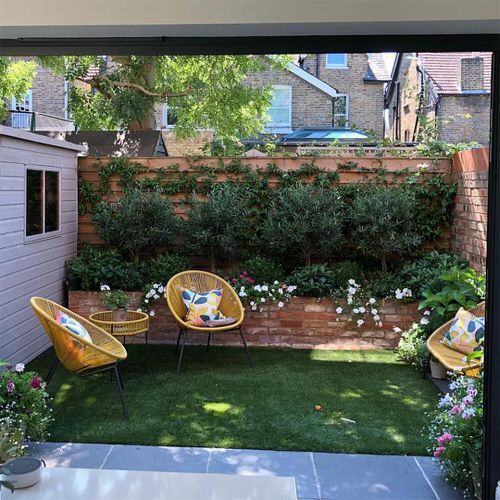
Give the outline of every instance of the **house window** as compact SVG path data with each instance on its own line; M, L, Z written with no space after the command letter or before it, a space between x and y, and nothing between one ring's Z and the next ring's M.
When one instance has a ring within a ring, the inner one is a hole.
M406 129L404 132L404 142L408 143L409 141L410 143L410 130Z
M289 86L277 85L273 87L273 97L268 112L270 119L266 125L266 129L271 129L276 132L283 131L285 132L291 130L291 106L292 88Z
M163 104L162 119L162 127L173 128L177 122L178 118L178 106L169 105L167 101Z
M340 96L333 99L333 118L332 123L334 127L348 127L348 113L349 109L348 96Z
M347 53L331 53L326 55L326 68L333 69L337 68L347 69Z
M45 171L41 170L28 169L26 175L26 237L33 236L54 232L59 230L60 220L60 193L59 172L50 170Z

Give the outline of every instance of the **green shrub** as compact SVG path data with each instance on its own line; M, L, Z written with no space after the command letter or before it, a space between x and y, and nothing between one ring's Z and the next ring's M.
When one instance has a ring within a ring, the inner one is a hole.
M417 200L411 190L403 187L381 188L368 188L355 198L349 212L349 217L352 241L356 248L365 254L381 260L382 270L387 272L387 259L391 256L402 256L419 249L423 239L418 230L418 225L415 219L415 214L417 210Z
M325 264L316 264L296 269L286 281L292 285L297 286L296 294L299 296L314 297L327 297L338 287L338 283L334 274Z
M256 256L246 260L243 264L242 268L242 272L245 271L254 279L256 283L272 283L276 280L281 280L284 275L284 271L281 265L274 260L260 256Z
M133 290L137 290L141 288L143 280L139 271L132 263L125 261L118 251L113 249L112 250L86 245L79 251L78 256L74 257L69 260L67 265L68 273L68 277L79 280L80 289L85 290L99 290L100 284L108 284L112 289Z
M188 257L176 254L163 254L143 263L141 267L143 279L143 283L152 284L157 283L165 285L172 276L190 268L190 261Z
M187 248L209 258L212 272L214 272L216 257L226 259L235 257L240 243L249 239L251 233L250 224L250 211L247 205L247 200L242 190L231 183L221 183L213 188L208 195L206 202L202 202L195 196L193 200L192 208L189 210L186 225Z
M267 216L262 223L261 231L263 239L274 253L281 256L293 256L301 259L306 265L310 265L312 257L329 257L338 250L343 243L344 205L338 191L334 189L324 189L308 185L298 185L292 188L281 189L274 194Z
M461 257L446 253L433 251L413 261L402 266L398 273L402 283L413 291L415 296L421 298L424 290L439 291L445 284L444 280L439 279L441 275L446 273L455 268L464 269L468 267L468 261Z
M179 227L179 219L175 216L171 201L164 199L158 192L142 192L138 190L131 190L120 199L116 205L102 200L96 208L92 218L99 236L106 242L117 246L122 250L128 252L135 262L138 263L140 252L150 246L167 246L173 243L178 233Z
M338 289L346 289L348 286L348 280L353 279L358 283L361 283L366 274L361 264L355 261L347 260L329 264L329 270L335 283L335 287Z
M397 359L404 362L420 371L424 370L428 357L428 352L426 342L427 336L426 329L422 326L414 323L407 331L403 332L398 346L396 349L396 353Z
M407 287L397 272L386 271L376 270L378 271L373 271L367 274L367 282L364 288L369 295L378 298L385 298L394 295L395 290Z

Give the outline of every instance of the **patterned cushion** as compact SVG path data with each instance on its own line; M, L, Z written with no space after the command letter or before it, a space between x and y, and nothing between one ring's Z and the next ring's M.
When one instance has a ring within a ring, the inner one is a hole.
M476 317L471 313L461 308L457 313L449 329L444 336L442 342L453 350L466 354L476 351L482 350L482 342L484 335L484 317Z
M187 313L185 318L186 322L195 326L204 326L206 321L223 319L224 315L218 310L222 297L222 288L217 288L213 290L205 292L196 292L183 288L181 288L183 302L186 307Z
M80 323L63 312L59 310L56 316L56 321L67 329L71 332L77 335L90 342L92 342L92 338L85 328Z

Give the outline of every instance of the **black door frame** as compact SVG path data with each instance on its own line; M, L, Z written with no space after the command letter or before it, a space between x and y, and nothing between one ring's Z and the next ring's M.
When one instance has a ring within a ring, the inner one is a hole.
M24 56L78 54L138 54L142 55L234 54L358 52L479 51L493 51L492 78L489 185L488 191L487 258L487 301L484 380L484 435L483 498L489 500L495 497L496 482L500 479L500 38L499 34L472 34L436 35L317 36L263 37L206 37L176 38L162 37L140 38L110 38L30 39L0 40L0 55Z

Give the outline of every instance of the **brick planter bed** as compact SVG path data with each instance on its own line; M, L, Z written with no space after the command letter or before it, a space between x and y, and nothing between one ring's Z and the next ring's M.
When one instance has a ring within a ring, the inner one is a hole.
M243 328L247 340L250 345L302 348L345 349L395 348L401 336L393 331L394 325L404 329L420 318L416 303L404 304L394 299L387 299L379 302L379 313L383 324L382 328L375 326L371 317L366 317L365 325L357 327L355 321L348 321L348 314L338 315L335 311L336 307L331 300L302 297L295 297L281 309L274 305L266 305L263 312L251 311L247 310ZM151 343L171 344L177 342L178 328L171 315L163 298L154 303L153 307L155 314L150 320L149 338ZM76 313L86 317L93 313L103 309L101 292L69 291L69 308ZM221 333L213 336L213 345L240 345L239 335ZM189 342L195 344L203 344L207 341L205 334L189 334ZM135 309L141 300L142 292L128 292L131 299L131 308ZM131 341L144 342L140 339L129 339Z

